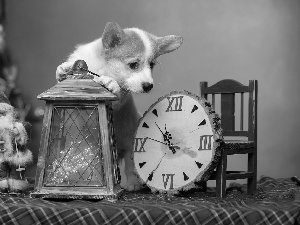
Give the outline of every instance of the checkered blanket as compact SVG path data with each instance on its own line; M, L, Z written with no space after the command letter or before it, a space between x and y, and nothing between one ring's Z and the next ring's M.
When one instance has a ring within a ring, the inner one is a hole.
M178 196L155 195L147 191L143 191L136 193L126 193L116 202L73 200L67 201L59 201L38 199L34 199L24 196L1 195L0 200L0 223L3 224L64 224L68 225L75 224L208 224L254 224L258 225L271 224L300 224L300 188L289 179L274 179L267 177L262 177L258 183L258 192L253 196L247 196L244 192L244 187L234 183L228 190L228 195L226 199L222 199L216 198L212 192L196 192Z

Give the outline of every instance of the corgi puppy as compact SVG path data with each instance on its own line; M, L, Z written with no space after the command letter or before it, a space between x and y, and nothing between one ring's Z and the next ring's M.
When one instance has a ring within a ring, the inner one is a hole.
M153 87L152 70L156 63L156 58L163 54L171 52L179 48L183 41L181 37L171 35L163 37L158 37L154 35L137 28L127 28L123 30L117 23L110 22L106 24L102 37L86 44L79 45L66 61L57 67L56 78L58 82L64 80L76 60L83 60L87 63L89 70L102 76L99 77L95 76L94 81L104 86L119 97L118 101L113 102L113 111L115 131L119 160L124 159L125 164L124 168L126 177L121 176L121 186L128 191L140 190L140 185L137 178L134 174L134 166L131 158L131 154L133 150L133 141L134 133L141 115L138 113L131 93L148 93Z

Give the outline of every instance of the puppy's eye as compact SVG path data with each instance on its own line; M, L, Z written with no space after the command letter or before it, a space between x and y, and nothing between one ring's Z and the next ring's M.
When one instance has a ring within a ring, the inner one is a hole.
M139 62L132 62L134 63L130 63L128 64L131 69L133 70L137 70L139 67Z
M151 71L153 69L156 64L154 61L151 61L149 64Z

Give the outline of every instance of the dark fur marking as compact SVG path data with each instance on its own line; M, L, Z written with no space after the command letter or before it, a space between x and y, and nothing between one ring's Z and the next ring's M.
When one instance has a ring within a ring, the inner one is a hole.
M117 59L121 61L122 61L129 58L136 58L141 57L143 56L145 51L145 47L143 42L139 35L137 34L133 31L125 30L125 36L121 43L121 44L116 47L109 49L106 50L105 55L107 60L112 59Z

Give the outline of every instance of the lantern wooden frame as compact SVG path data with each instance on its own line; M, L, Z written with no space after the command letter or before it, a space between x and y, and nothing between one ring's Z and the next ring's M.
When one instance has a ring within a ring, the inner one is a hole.
M53 87L38 96L38 98L46 101L42 132L40 146L36 175L35 190L30 197L53 198L80 199L116 199L123 191L120 186L120 174L117 162L117 156L112 114L112 102L118 98L91 79L67 79L57 84ZM46 170L49 163L50 140L51 132L54 132L54 109L58 107L67 108L80 108L93 107L97 112L97 121L99 126L101 147L98 150L100 156L101 153L104 174L103 177L105 181L103 185L50 185L46 184L49 173Z

